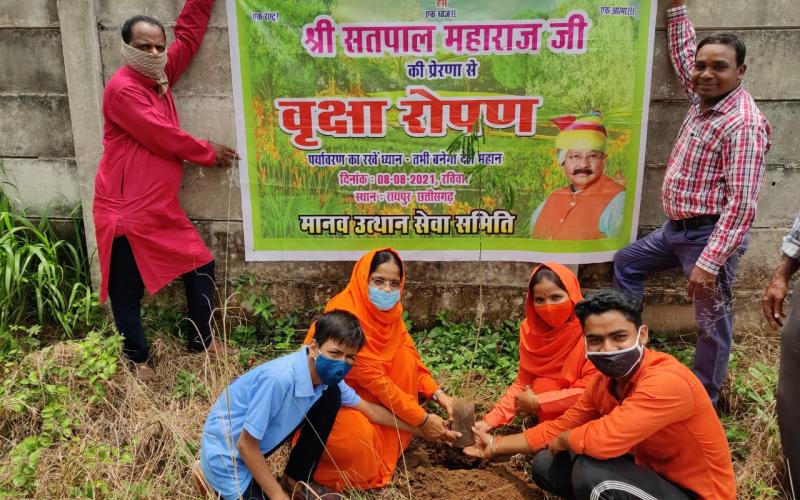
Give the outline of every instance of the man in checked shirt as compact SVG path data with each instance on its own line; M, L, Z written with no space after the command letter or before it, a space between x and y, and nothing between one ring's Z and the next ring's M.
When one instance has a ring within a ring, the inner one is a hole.
M777 411L782 444L787 466L791 499L800 498L800 435L797 431L797 425L800 420L800 353L800 279L795 282L789 315L784 323L783 304L789 289L789 282L792 276L800 267L800 211L790 233L784 239L781 262L775 270L762 299L763 313L773 328L782 327L781 350L777 397Z
M678 78L689 96L691 106L683 123L668 162L662 188L662 207L669 219L663 226L617 253L614 260L614 287L638 298L642 298L645 278L653 272L680 267L688 279L688 296L694 300L698 335L693 371L704 385L713 403L717 402L719 388L726 377L733 335L732 287L739 259L747 247L764 171L764 157L770 146L770 125L741 83L746 70L744 43L733 34L720 34L705 38L696 45L694 28L688 18L684 0L672 0L667 15L670 58Z

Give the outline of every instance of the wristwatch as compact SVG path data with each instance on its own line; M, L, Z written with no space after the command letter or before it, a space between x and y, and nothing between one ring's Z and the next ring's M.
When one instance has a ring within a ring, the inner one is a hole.
M432 394L431 398L438 403L439 399L440 396L444 394L444 392L442 389L438 389Z

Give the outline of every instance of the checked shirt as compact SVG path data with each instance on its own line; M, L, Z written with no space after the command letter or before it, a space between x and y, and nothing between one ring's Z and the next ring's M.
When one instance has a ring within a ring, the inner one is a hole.
M770 146L770 125L749 94L741 85L710 109L702 113L690 79L696 52L694 27L689 20L685 6L671 9L667 13L670 56L678 78L693 103L679 131L675 145L669 159L662 187L662 208L671 220L683 219L704 215L721 215L697 263L700 268L715 274L728 258L742 243L754 219L764 170L764 157Z

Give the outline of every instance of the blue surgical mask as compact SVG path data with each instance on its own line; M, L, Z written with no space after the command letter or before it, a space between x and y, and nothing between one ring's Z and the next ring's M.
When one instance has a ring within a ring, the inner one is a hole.
M318 354L315 360L315 367L318 375L321 381L328 386L332 386L337 384L343 380L352 367L349 363L341 360L336 360L326 357L321 354Z
M382 311L387 311L393 308L400 300L400 289L387 292L380 289L369 287L369 301L378 309Z
M644 347L639 342L641 330L640 326L634 345L624 349L608 352L589 352L587 345L586 358L591 361L600 372L611 378L621 378L630 374L641 361L643 354Z

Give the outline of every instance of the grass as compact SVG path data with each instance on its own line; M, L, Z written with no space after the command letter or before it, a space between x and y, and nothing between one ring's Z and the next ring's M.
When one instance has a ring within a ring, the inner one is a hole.
M12 341L11 326L25 324L56 325L67 337L71 337L81 326L86 326L95 320L98 303L97 296L91 291L88 273L87 257L81 244L74 244L57 236L46 217L35 225L24 216L13 212L8 199L0 191L0 344ZM79 223L79 215L74 214L76 241L81 241L82 229Z

